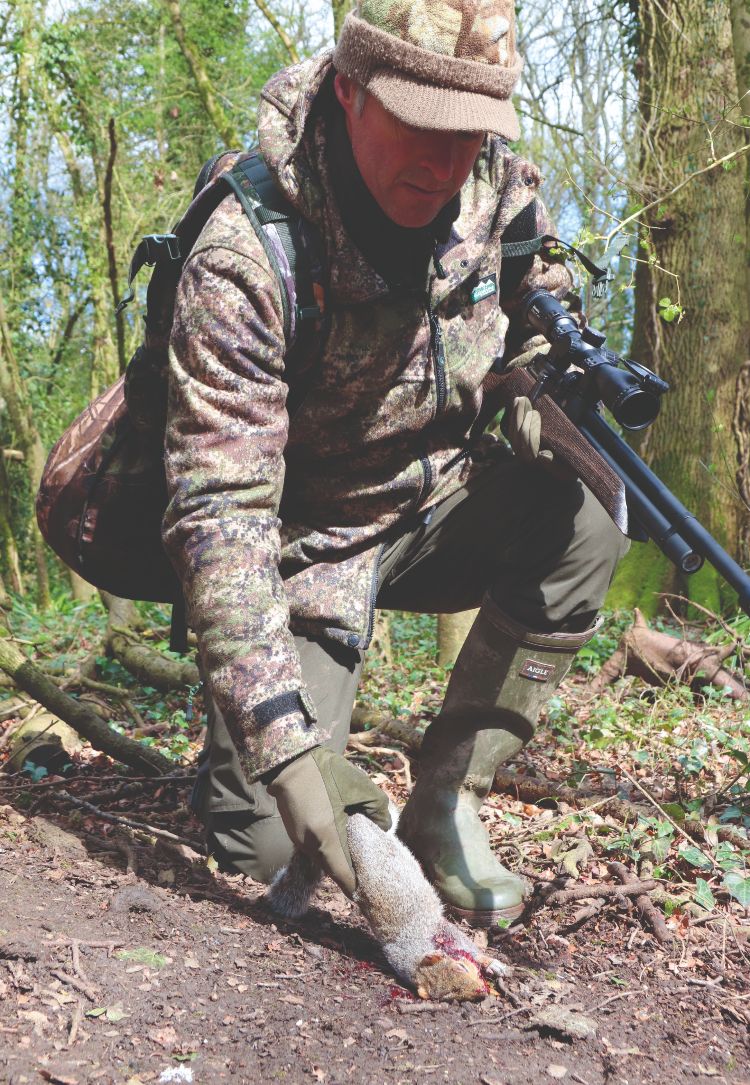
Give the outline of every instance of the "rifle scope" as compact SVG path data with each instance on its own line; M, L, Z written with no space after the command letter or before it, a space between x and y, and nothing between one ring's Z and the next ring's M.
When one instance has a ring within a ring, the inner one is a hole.
M531 291L525 298L523 314L527 323L551 343L549 361L562 377L571 364L583 370L583 380L592 383L596 398L603 402L620 426L629 431L638 431L652 424L660 411L660 396L669 389L667 384L645 367L635 362L624 361L625 368L620 367L620 359L614 352L603 349L604 337L589 328L581 330L578 324L554 296L544 290Z

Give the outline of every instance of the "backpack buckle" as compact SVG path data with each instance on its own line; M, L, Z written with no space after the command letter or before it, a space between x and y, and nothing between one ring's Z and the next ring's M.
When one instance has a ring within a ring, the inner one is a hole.
M146 235L142 239L146 249L145 264L149 266L154 266L162 259L166 253L170 261L179 261L181 258L179 238L174 234L158 234Z

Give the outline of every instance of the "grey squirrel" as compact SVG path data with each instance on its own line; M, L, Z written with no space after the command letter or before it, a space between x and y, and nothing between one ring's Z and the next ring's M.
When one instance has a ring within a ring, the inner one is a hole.
M416 990L419 997L436 1001L474 1001L483 999L489 992L489 981L504 974L507 967L485 954L457 927L445 918L442 904L411 852L394 834L397 812L391 805L393 826L386 834L365 815L354 814L348 820L348 842L358 883L355 898L382 949L388 963L401 980ZM267 902L276 913L288 918L298 918L304 915L322 877L322 870L315 861L297 851L287 867L278 873L267 894Z

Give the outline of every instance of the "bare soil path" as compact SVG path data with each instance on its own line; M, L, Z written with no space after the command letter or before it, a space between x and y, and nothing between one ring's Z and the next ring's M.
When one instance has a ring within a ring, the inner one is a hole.
M54 815L29 817L10 806L0 807L0 1081L9 1085L173 1082L395 1083L449 1082L453 1085L522 1085L558 1081L588 1085L658 1083L750 1085L749 948L734 930L697 927L671 950L663 950L642 927L606 912L561 935L560 914L543 908L526 927L500 935L499 951L515 968L504 995L461 1007L420 1003L395 984L355 909L334 889L324 890L312 915L296 927L275 922L261 904L262 886L214 873L170 844L139 845L113 829Z

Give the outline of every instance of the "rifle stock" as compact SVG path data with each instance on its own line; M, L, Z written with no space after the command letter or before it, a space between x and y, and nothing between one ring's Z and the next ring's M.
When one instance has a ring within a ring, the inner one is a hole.
M695 572L706 560L737 592L741 609L750 616L750 578L690 512L668 489L595 409L590 409L575 423L549 394L543 393L533 401L542 418L542 445L572 468L594 495L623 534L639 539L651 538L667 557L685 573ZM492 371L485 380L485 394L488 402L508 407L517 396L532 396L538 383L533 374L523 368L512 368L501 372Z

